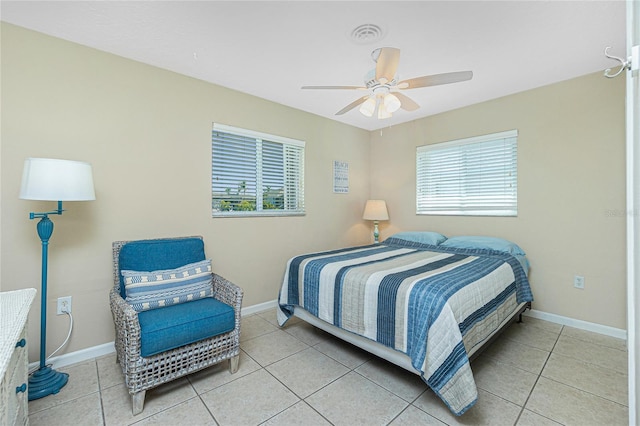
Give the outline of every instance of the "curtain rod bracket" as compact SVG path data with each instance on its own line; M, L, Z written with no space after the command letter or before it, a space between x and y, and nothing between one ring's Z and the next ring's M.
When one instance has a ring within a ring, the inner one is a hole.
M604 75L608 78L614 78L621 74L625 70L631 70L632 58L631 56L625 60L619 57L611 55L608 52L611 47L606 47L604 53L607 58L612 59L618 61L621 65L619 70L615 74L611 74L612 69L610 67L604 71Z

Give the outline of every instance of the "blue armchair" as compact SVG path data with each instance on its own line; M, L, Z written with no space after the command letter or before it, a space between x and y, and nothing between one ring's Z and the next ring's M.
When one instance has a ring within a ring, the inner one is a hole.
M146 390L228 359L230 372L235 373L239 366L240 315L243 292L241 288L212 272L205 255L202 237L176 238L130 241L117 241L113 243L114 284L110 292L110 304L116 332L115 343L117 360L122 368L127 388L132 397L133 415L142 413Z

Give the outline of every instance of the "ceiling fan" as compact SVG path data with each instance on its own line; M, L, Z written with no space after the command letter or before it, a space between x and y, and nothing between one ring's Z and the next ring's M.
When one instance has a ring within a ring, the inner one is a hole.
M400 56L400 50L392 47L382 47L374 50L371 55L377 66L365 76L365 86L303 86L302 89L370 90L369 94L354 101L336 113L336 115L341 115L359 106L359 111L364 115L370 117L377 113L379 119L391 117L392 113L401 108L408 111L413 111L419 108L419 104L399 91L404 90L446 84L470 80L473 76L472 71L453 72L419 77L405 80L398 82L396 74Z

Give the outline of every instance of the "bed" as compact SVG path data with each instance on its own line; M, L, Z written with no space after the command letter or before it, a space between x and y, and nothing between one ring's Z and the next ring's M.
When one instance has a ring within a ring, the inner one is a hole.
M278 303L278 321L281 327L293 315L416 374L438 395L454 414L461 415L477 402L477 392L469 359L495 337L497 333L529 307L533 298L527 277L529 267L525 254L516 244L497 238L475 236L447 238L435 232L397 233L380 244L345 248L293 257L287 263Z

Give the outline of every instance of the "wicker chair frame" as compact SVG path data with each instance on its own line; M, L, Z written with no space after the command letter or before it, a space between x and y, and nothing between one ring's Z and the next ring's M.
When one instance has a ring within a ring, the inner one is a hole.
M132 406L133 416L143 412L146 390L229 359L229 369L232 374L236 372L239 366L241 309L243 290L239 287L215 273L213 275L213 297L233 307L235 312L235 328L229 332L148 357L142 357L140 340L141 332L137 312L120 296L119 254L123 245L130 241L117 241L112 243L114 274L114 284L110 292L110 305L115 327L115 338L116 360L121 366L128 391L132 396Z

